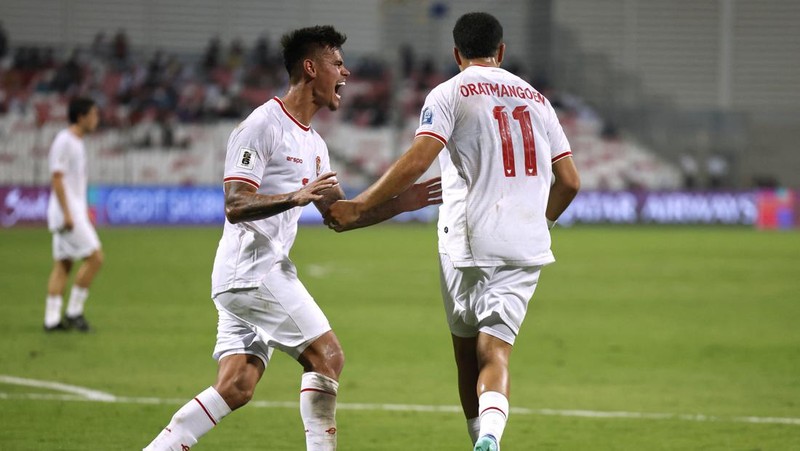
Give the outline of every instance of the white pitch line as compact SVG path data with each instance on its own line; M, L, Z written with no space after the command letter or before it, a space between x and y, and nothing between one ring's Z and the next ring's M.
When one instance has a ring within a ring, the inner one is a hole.
M566 410L546 409L534 409L517 407L511 409L514 414L519 415L561 416L566 417L638 419L655 420L678 420L696 422L715 422L765 424L779 424L800 426L800 418L743 416L735 417L725 417L695 414L652 413L617 411ZM41 394L33 393L21 394L0 392L0 400L39 400L50 401L95 402L135 404L178 405L185 404L189 398L184 399L170 398L113 396L105 399L84 397L72 394ZM384 411L391 411L437 413L461 413L461 406L437 405L387 404L351 403L337 403L337 410ZM252 401L248 405L258 408L281 408L298 409L298 402L264 401Z
M113 401L115 397L108 393L77 386L57 382L37 380L4 375L0 375L0 383L48 389L75 394L92 400L103 401Z

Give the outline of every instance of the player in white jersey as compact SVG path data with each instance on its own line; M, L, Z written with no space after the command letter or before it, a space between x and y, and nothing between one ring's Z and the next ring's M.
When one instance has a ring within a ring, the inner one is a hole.
M48 207L48 227L52 235L54 265L49 277L44 322L44 331L55 331L73 328L86 333L90 327L84 316L84 304L88 296L88 290L103 261L103 255L100 242L89 217L87 201L86 153L82 137L95 130L99 120L98 108L91 99L77 98L70 101L68 108L69 127L59 132L51 145L49 159L52 186ZM84 260L77 272L63 320L62 315L63 294L74 260Z
M187 450L226 415L249 402L275 348L286 352L303 366L300 390L300 412L305 427L307 450L335 450L337 442L335 411L338 381L344 362L343 351L324 314L300 281L289 254L296 235L301 207L313 202L322 214L344 195L330 168L328 150L323 140L308 124L320 108L338 109L340 102L339 90L350 73L345 67L340 48L347 38L329 26L317 26L293 31L282 38L285 65L290 76L290 90L281 98L274 98L252 112L232 133L228 142L224 179L226 221L215 259L212 277L212 296L219 315L216 346L213 354L219 363L217 381L178 411L164 429L145 450ZM372 225L400 213L441 202L441 188L437 179L413 187L370 210L356 226ZM267 443L265 449L276 449Z
M524 80L500 68L505 48L502 39L502 27L494 17L485 13L469 13L459 18L453 31L455 45L454 56L462 72L433 89L426 99L416 136L409 150L377 182L353 200L335 203L325 221L336 230L343 230L361 217L361 213L405 190L439 157L442 175L443 198L438 227L442 291L457 364L460 397L475 450L497 450L507 420L509 383L508 358L538 281L541 266L554 262L548 231L579 190L579 179L567 140L550 103Z

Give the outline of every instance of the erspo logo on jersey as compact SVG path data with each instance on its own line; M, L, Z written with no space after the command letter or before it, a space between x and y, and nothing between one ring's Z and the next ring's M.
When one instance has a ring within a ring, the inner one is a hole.
M468 97L472 95L485 95L497 97L514 97L524 99L530 99L536 102L544 104L544 97L538 92L529 87L516 86L510 85L491 83L471 83L464 85L460 85L459 90L460 94L464 97Z

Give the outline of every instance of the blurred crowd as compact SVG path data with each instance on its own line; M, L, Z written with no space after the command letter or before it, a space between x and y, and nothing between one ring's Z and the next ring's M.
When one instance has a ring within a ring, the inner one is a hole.
M281 95L288 83L279 48L264 35L248 45L239 38L225 44L219 37L211 37L202 55L180 55L159 50L151 52L135 52L124 30L119 30L111 37L100 31L88 45L64 52L49 46L10 46L8 37L0 25L0 113L35 113L37 122L43 123L53 119L54 112L71 96L84 95L94 98L101 108L103 127L129 127L146 121L167 126L177 123L200 123L226 118L241 118L274 95ZM347 60L352 75L343 93L342 120L365 126L387 125L393 118L393 76L401 79L400 94L394 100L402 113L417 115L426 92L450 75L437 69L430 60L417 61L410 48L405 48L401 54L402 67L394 73L386 61L368 57Z
M65 120L65 106L69 98L77 95L90 96L100 105L103 127L116 132L125 149L192 149L204 139L191 124L212 124L222 119L238 120L272 97L285 93L288 83L279 45L265 36L248 43L236 38L227 43L216 36L210 38L201 54L177 54L159 50L145 51L131 44L123 29L109 36L99 31L87 45L66 51L46 46L10 45L0 25L0 116L10 113L24 122L24 127L52 124ZM391 126L395 130L414 130L426 96L432 88L457 73L458 69L453 60L437 61L416 55L412 46L405 45L394 55L375 57L344 54L351 74L342 92L342 109L334 115L322 114L316 121L317 128L322 131L335 124L345 124L360 128ZM602 189L636 188L650 185L665 186L676 177L648 151L621 138L617 127L602 118L580 98L563 92L552 92L545 77L529 75L523 66L507 59L502 66L528 81L551 101L569 138L581 151L576 157L584 171L587 185ZM343 147L339 153L340 163L363 175L379 174L393 160L390 147L383 153L375 151L374 144L355 145L352 155ZM373 143L371 135L365 135L364 143Z
M287 80L279 47L264 36L249 44L238 38L226 43L218 37L212 37L201 55L180 55L159 50L148 52L135 51L123 29L111 36L99 31L89 44L65 52L46 46L10 46L8 38L0 23L0 113L36 111L37 120L43 122L51 119L53 102L63 102L73 95L89 95L102 107L104 127L124 127L147 121L163 124L204 122L224 118L240 118L271 97L283 93ZM368 57L349 58L346 62L352 73L343 94L343 120L365 126L381 126L399 118L418 115L426 94L430 89L454 74L457 69L453 63L417 58L411 46L403 46L397 58L398 67L392 68L387 60ZM509 69L516 73L521 69L513 64ZM393 87L393 79L400 83Z

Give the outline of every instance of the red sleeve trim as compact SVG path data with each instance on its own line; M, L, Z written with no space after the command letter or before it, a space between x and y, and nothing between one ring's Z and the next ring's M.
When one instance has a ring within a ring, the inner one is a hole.
M571 157L572 156L572 152L571 151L567 151L558 155L551 160L551 163L554 163L558 161L567 157Z
M417 133L416 137L423 136L428 136L433 138L439 141L444 145L446 146L447 144L447 140L441 136L433 132L426 131L422 131L422 132Z
M249 184L257 189L259 188L259 184L254 181L251 180L243 177L239 177L233 176L232 177L228 177L224 178L223 182L225 183L230 182L243 182Z

